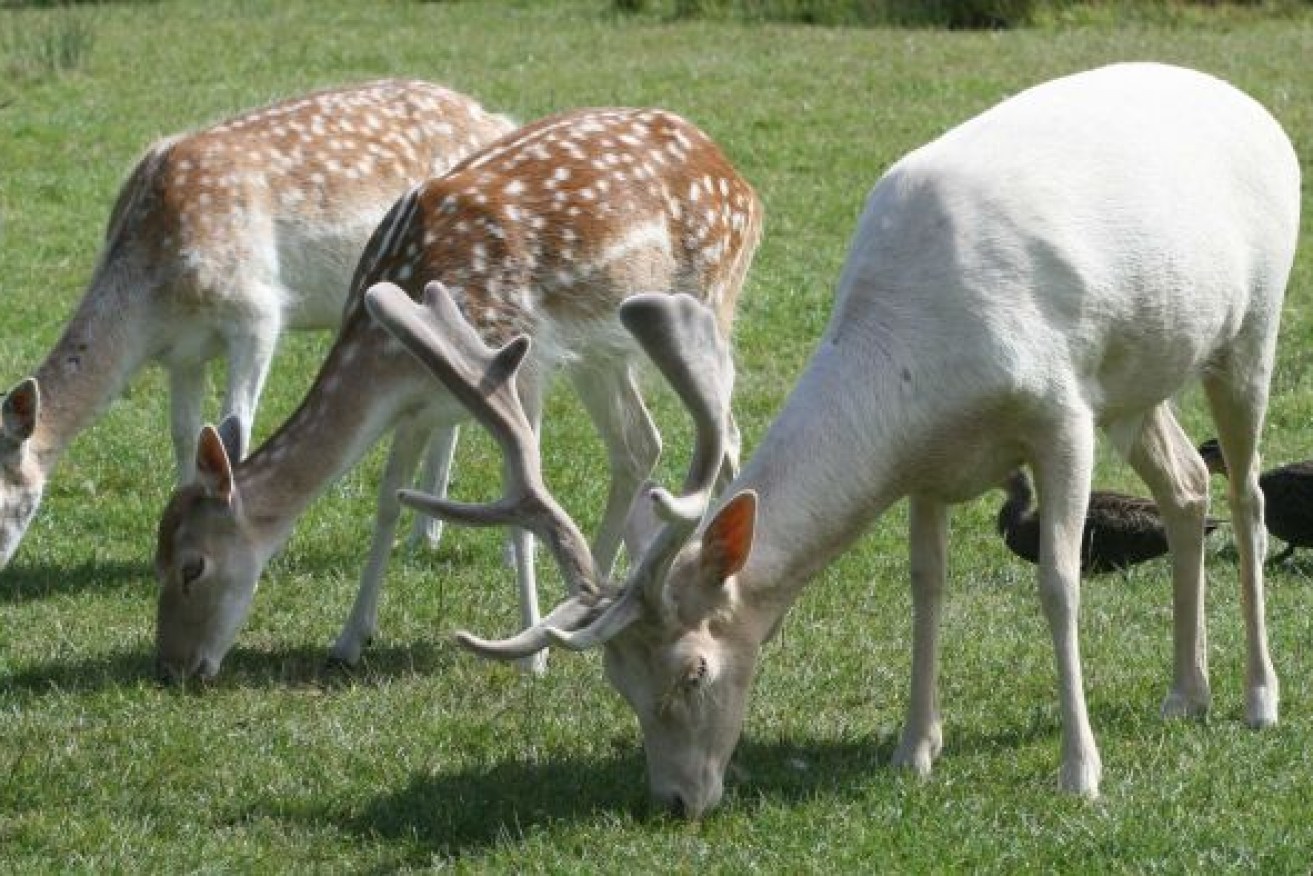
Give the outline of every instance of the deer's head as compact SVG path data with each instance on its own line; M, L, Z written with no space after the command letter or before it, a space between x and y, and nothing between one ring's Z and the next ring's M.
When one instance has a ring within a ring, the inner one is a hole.
M254 540L247 533L232 470L233 460L240 459L239 426L232 418L216 429L206 425L198 441L195 482L176 490L163 515L158 532L155 562L156 577L160 587L157 618L157 664L162 675L171 680L184 680L196 675L205 680L216 675L250 608L263 563Z

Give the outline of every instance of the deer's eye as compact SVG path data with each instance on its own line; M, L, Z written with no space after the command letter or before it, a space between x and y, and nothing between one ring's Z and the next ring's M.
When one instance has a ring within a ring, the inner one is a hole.
M184 590L188 590L205 572L205 559L200 556L193 556L184 561L180 570L181 582Z

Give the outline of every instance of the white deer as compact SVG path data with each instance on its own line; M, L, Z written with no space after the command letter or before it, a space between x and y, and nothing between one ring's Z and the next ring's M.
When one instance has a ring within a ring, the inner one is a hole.
M395 433L380 490L376 527L354 607L330 653L335 659L354 664L376 629L378 596L400 511L395 494L414 468L428 432L469 417L458 396L436 391L423 369L361 307L364 288L380 280L394 281L417 298L429 280L447 284L482 336L497 340L525 332L538 342L519 383L534 455L546 383L558 365L567 373L607 448L612 474L609 501L591 552L608 569L617 555L626 508L657 460L661 441L633 381L634 344L615 318L620 302L637 291L688 292L715 311L718 331L728 337L739 291L760 238L761 208L755 193L708 138L689 122L662 110L605 109L574 111L526 126L402 197L379 226L361 259L338 338L298 411L261 447L240 462L211 427L200 432L197 482L174 493L160 526L156 562L160 589L156 650L162 671L175 678L215 675L248 612L262 568L287 540L302 509L389 430ZM538 621L531 536L522 530L513 535L524 623ZM549 544L558 557L586 557L570 582L594 562L579 532L528 520L524 529L552 533ZM737 449L731 440L725 462L736 468ZM559 524L564 512L538 509Z
M4 399L0 438L0 569L8 562L36 512L47 481L67 445L99 415L146 363L161 362L169 373L172 435L180 482L192 477L196 435L201 425L207 361L223 355L229 364L223 410L239 446L245 447L276 343L283 329L325 329L339 324L353 268L373 229L401 193L512 129L510 120L488 113L471 98L426 81L385 80L303 96L240 115L205 129L164 139L151 147L124 183L111 213L104 247L86 293L60 338L33 376L18 383ZM454 434L435 444L436 461L449 460Z
M1162 711L1169 716L1201 714L1210 707L1204 611L1203 541L1208 472L1170 410L1168 398L1192 378L1201 377L1228 466L1246 634L1245 715L1251 726L1272 726L1278 719L1278 684L1266 643L1262 567L1265 544L1257 449L1274 359L1279 313L1296 243L1301 182L1295 154L1277 122L1252 99L1209 75L1156 64L1125 64L1074 75L1023 92L902 159L870 193L840 281L837 305L817 351L750 462L701 525L722 418L715 385L693 392L676 376L702 434L684 500L654 491L655 506L666 520L623 590L589 585L521 635L494 643L461 633L461 642L483 655L507 659L555 643L578 649L605 644L606 675L635 709L642 729L652 794L665 805L695 818L719 802L726 765L737 743L759 652L806 583L901 497L909 497L913 628L910 703L894 763L926 775L943 744L937 692L938 632L945 579L948 507L996 486L1020 463L1033 468L1041 497L1040 598L1055 648L1063 729L1060 787L1093 798L1098 792L1102 766L1087 717L1077 633L1081 533L1091 478L1095 429L1099 426L1149 486L1162 512L1173 554L1174 674ZM719 356L706 342L680 342L680 331L662 331L685 373L714 373ZM411 346L431 347L396 314L399 303L380 286L371 304ZM447 502L408 495L406 503L460 520ZM487 388L500 376L476 361L470 368Z

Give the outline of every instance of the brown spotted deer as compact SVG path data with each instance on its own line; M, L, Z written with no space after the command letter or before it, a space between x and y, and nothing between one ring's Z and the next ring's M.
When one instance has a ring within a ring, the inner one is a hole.
M508 119L488 113L470 98L428 82L389 80L310 94L243 114L203 130L164 139L148 149L121 189L109 220L105 243L88 289L58 342L32 377L22 381L5 397L0 432L0 569L12 556L38 507L48 478L69 442L92 423L143 366L156 361L168 370L171 396L171 429L180 482L192 479L196 433L200 430L207 361L222 355L228 362L224 411L240 446L244 448L278 337L284 329L324 329L338 325L355 262L378 221L403 192L513 128ZM435 443L434 459L447 460L454 435Z
M1077 631L1082 531L1098 426L1152 489L1173 554L1174 670L1164 715L1200 715L1210 707L1202 571L1209 474L1170 409L1169 399L1188 379L1201 378L1229 470L1232 520L1237 542L1246 643L1244 712L1252 727L1277 723L1279 694L1265 630L1262 564L1266 543L1257 456L1284 292L1299 231L1300 175L1295 153L1280 126L1260 105L1225 83L1196 72L1155 64L1124 64L1067 77L1023 92L900 160L872 189L851 246L830 323L799 382L741 474L710 507L707 494L726 419L710 373L726 369L726 357L685 329L658 330L658 355L677 362L663 371L685 398L701 435L683 498L649 493L663 527L651 530L625 587L584 586L536 625L500 642L460 634L461 642L484 656L511 659L553 644L575 649L604 646L607 677L634 708L643 732L651 791L660 803L694 818L718 803L761 650L807 582L898 500L908 496L913 614L911 692L895 764L927 775L943 744L937 689L939 621L946 576L948 508L994 487L1023 462L1033 470L1041 499L1039 594L1055 648L1063 731L1060 787L1096 797L1102 766L1087 716ZM512 356L432 339L445 330L380 286L369 297L381 320L427 359L458 358L461 368L433 367L443 381L468 373L479 394L464 393L506 446L529 445L533 436L502 413ZM498 515L407 494L405 503L456 520L498 521ZM534 495L541 482L521 477L508 492ZM625 325L654 321L637 313Z
M557 368L566 373L606 446L611 470L610 495L588 561L608 570L617 556L626 508L659 454L659 438L634 383L635 344L616 318L621 301L639 292L689 293L713 311L720 335L728 337L738 294L761 235L761 208L756 195L704 133L672 113L649 109L593 109L555 116L524 127L402 197L379 226L360 261L338 338L300 408L264 445L240 462L213 428L202 429L197 454L198 481L174 493L160 525L155 564L160 585L156 642L162 671L172 677L214 676L244 620L264 565L285 543L301 510L389 430L394 437L381 484L376 528L354 607L330 653L336 659L354 663L376 628L378 597L400 510L395 491L407 481L429 431L469 417L462 400L436 388L420 364L371 319L362 302L363 290L380 281L392 281L417 299L429 281L444 283L481 336L493 342L524 334L534 341L516 384L531 433L537 434L547 382ZM537 604L530 525L513 535L524 622L537 622ZM725 463L733 468L738 450L731 442Z

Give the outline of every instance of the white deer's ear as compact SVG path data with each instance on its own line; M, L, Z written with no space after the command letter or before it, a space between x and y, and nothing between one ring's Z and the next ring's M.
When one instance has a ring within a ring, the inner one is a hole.
M0 433L7 442L16 446L27 440L35 429L40 403L38 386L35 378L26 378L18 384L5 396L0 417Z
M739 571L749 556L755 533L757 498L755 491L747 490L737 494L717 512L703 535L701 559L704 570L717 581L722 582Z
M198 442L196 461L196 482L200 484L210 496L231 504L233 493L233 483L231 461L218 431L213 426L207 425L202 428Z

